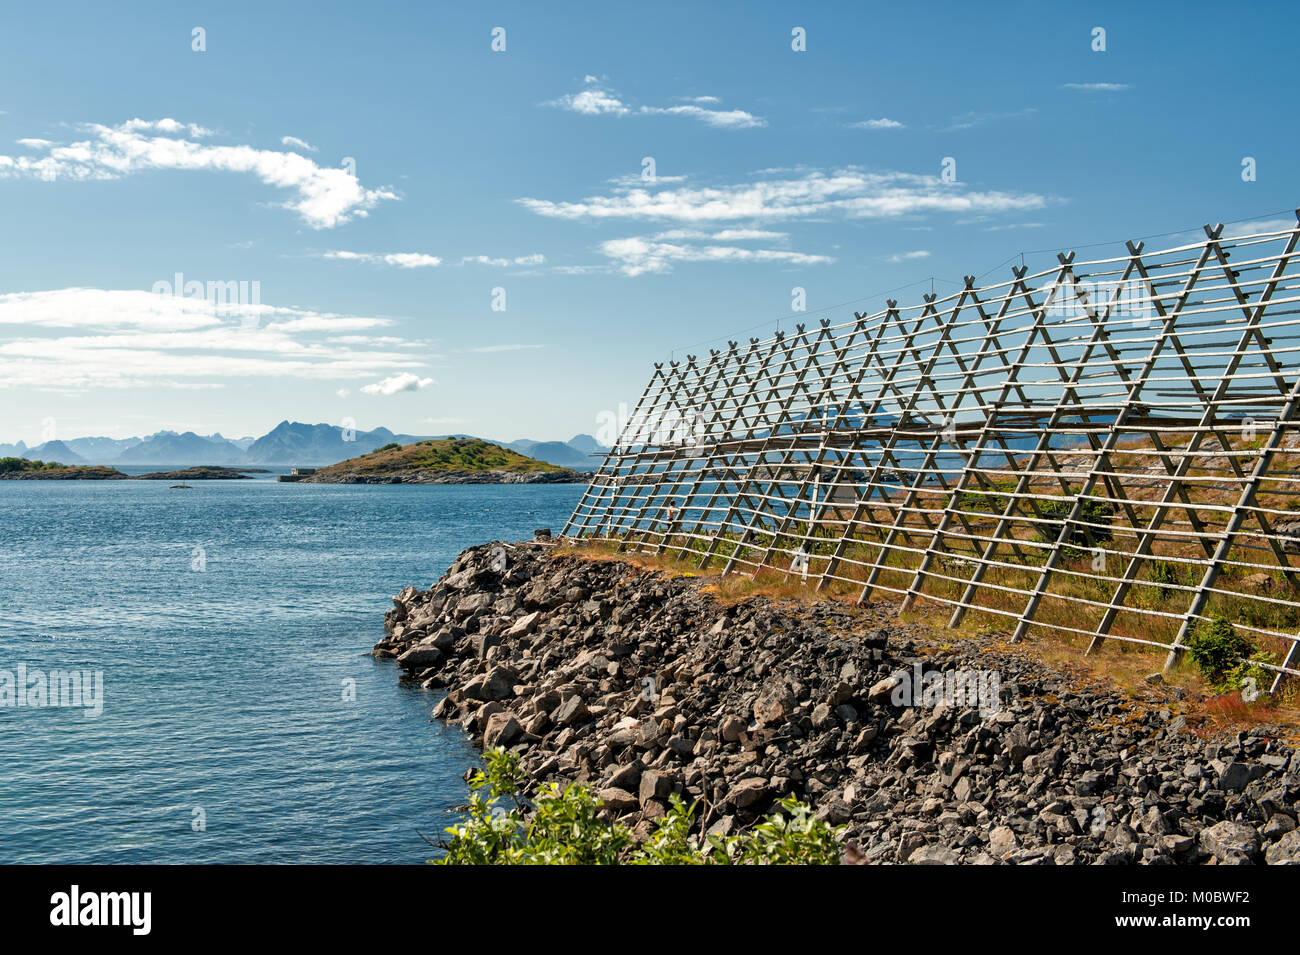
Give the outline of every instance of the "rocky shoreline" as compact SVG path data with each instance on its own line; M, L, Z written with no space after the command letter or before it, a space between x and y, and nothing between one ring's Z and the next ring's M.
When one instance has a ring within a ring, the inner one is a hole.
M949 648L931 633L896 623L888 606L853 607L751 598L728 606L704 591L701 580L650 573L620 562L584 558L542 541L472 547L426 592L410 586L395 597L375 657L396 659L408 677L447 691L432 716L459 724L482 746L504 745L519 752L534 788L551 780L585 782L605 801L605 813L646 837L673 793L699 802L703 829L728 835L752 824L790 793L813 805L819 817L845 826L846 862L927 864L1300 864L1300 757L1275 729L1262 727L1224 739L1202 739L1189 731L1172 689L1154 684L1141 702L1111 689L1078 686L1069 675L980 641L962 639Z

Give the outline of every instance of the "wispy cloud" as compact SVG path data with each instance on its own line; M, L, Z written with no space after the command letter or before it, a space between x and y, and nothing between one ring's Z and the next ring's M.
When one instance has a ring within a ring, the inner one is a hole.
M434 379L426 377L422 378L412 373L402 373L384 379L378 382L364 386L360 389L362 393L374 396L390 396L404 392L421 390L434 384Z
M1128 90L1132 88L1129 84L1121 83L1099 82L1094 82L1090 83L1064 83L1061 88L1080 91L1093 92L1116 92Z
M767 126L767 121L744 110L715 110L693 105L681 105L668 107L653 107L643 106L638 111L643 114L670 115L684 116L700 120L711 126L723 128L754 128Z
M475 264L499 267L522 266L534 266L544 264L546 260L543 254L538 253L511 258L495 257L480 255L462 257L461 264Z
M944 183L936 176L891 172L870 172L853 167L827 172L811 170L795 176L711 187L615 186L611 194L586 197L577 201L560 201L526 197L516 201L541 216L576 221L614 219L679 222L689 224L748 220L752 224L791 220L888 218L937 212L963 214L1016 211L1041 208L1052 200L1040 194L967 189L962 183Z
M615 91L607 87L596 77L588 75L584 79L585 89L565 95L544 104L577 113L593 116L659 115L682 116L695 119L714 127L736 129L767 126L767 121L744 110L725 110L708 108L721 102L717 97L709 96L688 97L682 105L665 106L635 105L628 103Z
M322 257L329 259L355 261L393 266L407 269L436 267L442 263L442 259L436 256L415 252L391 253L365 253L343 250L326 251Z
M330 250L320 256L327 259L362 262L408 269L437 267L444 261L441 257L423 252L373 253L342 250ZM543 254L537 253L514 257L495 257L484 255L463 256L459 261L459 265L481 265L505 268L543 265L546 260Z
M915 250L894 254L888 257L887 261L894 264L910 261L924 259L929 257L931 253L927 250Z
M951 132L969 129L1005 120L1022 118L1030 116L1038 111L1033 107L1018 110L1001 112L979 112L971 111L954 118L948 125L940 128L939 132Z
M716 231L710 231L687 229L677 229L658 233L653 237L657 240L709 240L723 242L775 240L782 240L788 238L788 233L767 230L751 229L724 229Z
M1226 225L1223 233L1224 237L1232 238L1244 236L1290 231L1296 227L1297 220L1293 217L1288 219L1250 220Z
M317 147L297 137L291 136L283 136L280 144L290 147L314 153L318 151Z
M848 128L877 130L906 128L904 123L888 118L874 118L845 124Z
M331 228L367 214L379 201L398 198L389 188L366 189L349 170L323 167L297 153L263 149L245 145L226 146L198 142L214 134L206 128L167 118L159 120L133 119L116 126L88 124L78 128L90 137L67 145L44 144L37 148L46 154L40 158L0 156L0 178L30 178L50 182L61 180L109 180L153 170L236 172L251 175L268 186L293 191L297 196L281 205L295 212L311 229Z
M675 262L776 263L790 265L830 264L835 261L832 257L784 250L756 249L734 246L689 244L658 241L645 237L630 237L602 242L599 247L600 252L612 261L617 270L628 276L669 272Z
M1040 228L1044 227L1045 223L1039 222L1020 222L1018 223L1009 223L989 226L980 231L989 232L1008 231L1010 230Z
M63 390L93 387L221 387L226 379L351 379L390 375L425 364L430 358L421 344L390 335L379 337L356 334L393 325L391 318L336 314L268 304L232 304L138 290L67 288L0 295L0 388L25 386L41 390Z

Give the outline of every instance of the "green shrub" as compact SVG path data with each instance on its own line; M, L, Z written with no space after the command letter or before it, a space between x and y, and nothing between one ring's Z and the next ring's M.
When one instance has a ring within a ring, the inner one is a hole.
M1110 526L1114 516L1114 506L1108 502L1086 498L1075 520L1081 523L1072 526L1062 549L1063 557L1074 560L1087 556L1092 549L1113 539L1113 533ZM1037 524L1037 530L1032 539L1039 543L1054 544L1073 507L1072 501L1068 499L1035 501L1040 519ZM1029 512L1031 506L1026 502L1024 509ZM1080 526L1083 524L1094 524L1103 526Z
M1240 633L1223 617L1216 616L1208 620L1198 622L1187 639L1186 648L1191 660L1215 689L1232 689L1239 686L1243 663L1248 662L1256 649L1250 640Z
M437 865L538 864L611 865L806 864L838 864L840 828L813 818L810 808L790 796L779 803L782 812L774 812L748 832L728 837L693 835L695 804L687 805L676 795L644 845L637 845L629 828L619 823L606 824L598 818L603 803L580 784L551 785L530 804L521 795L524 777L517 754L498 748L485 753L485 767L472 775L470 804L460 822L446 830L451 838L435 844L446 851Z
M1148 579L1153 583L1160 585L1159 593L1162 598L1168 596L1173 591L1168 585L1178 584L1180 575L1178 567L1172 562L1157 559L1151 562Z

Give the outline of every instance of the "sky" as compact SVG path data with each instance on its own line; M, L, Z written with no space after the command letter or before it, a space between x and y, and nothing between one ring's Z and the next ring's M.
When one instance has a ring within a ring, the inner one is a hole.
M1220 4L808 4L54 3L11 8L0 36L0 441L146 434L162 429L259 436L284 419L413 433L566 440L636 404L653 364L826 316L836 322L929 292L952 293L965 273L1005 279L1012 261L1077 248L1083 258L1118 252L1125 238L1172 246L1205 222L1293 224L1300 157L1289 97L1297 8L1260 2L1230 12Z

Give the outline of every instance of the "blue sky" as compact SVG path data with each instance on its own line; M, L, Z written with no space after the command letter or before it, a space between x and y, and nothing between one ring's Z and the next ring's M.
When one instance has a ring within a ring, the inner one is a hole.
M1298 149L1288 96L1296 11L1260 2L1231 15L1219 4L890 4L544 5L57 3L10 13L0 51L0 441L182 430L260 435L283 418L407 431L557 439L596 430L599 414L636 402L654 361L705 349L705 342L791 327L792 288L806 289L807 320L879 308L888 289L905 302L993 269L1022 251L1070 248L1195 228L1206 220L1295 220ZM257 283L257 305L234 309L163 293L179 272L188 281ZM944 157L955 159L956 182L939 178ZM1242 181L1242 158L1255 159L1256 181ZM1093 28L1104 27L1106 52L1093 51ZM806 31L806 51L792 50L793 28ZM505 28L505 51L492 50L494 27ZM206 50L192 50L194 28L203 28Z

